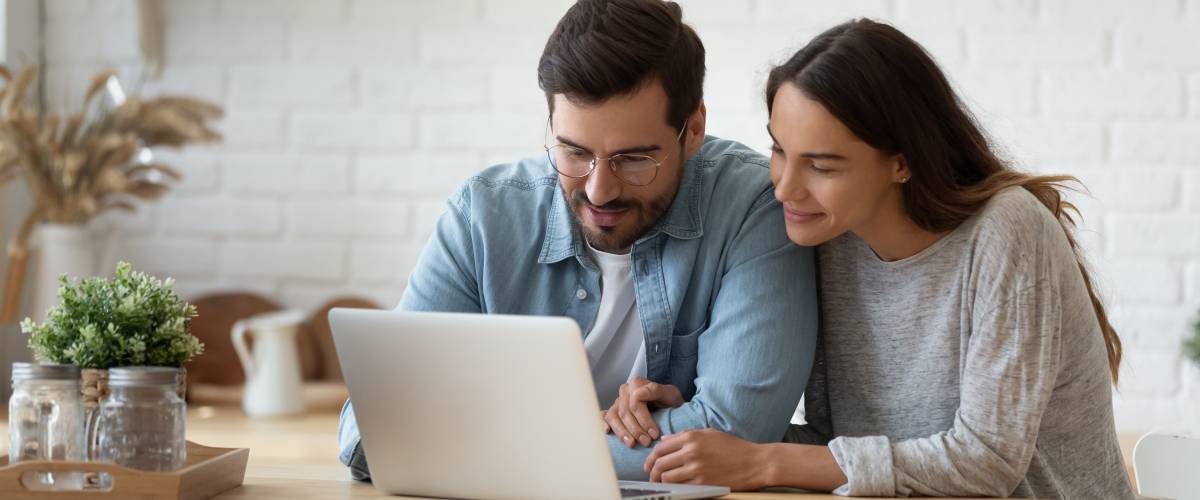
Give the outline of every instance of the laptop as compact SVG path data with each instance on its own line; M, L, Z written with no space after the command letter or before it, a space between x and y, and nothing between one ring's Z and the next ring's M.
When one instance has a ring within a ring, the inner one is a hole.
M329 313L336 350L355 410L374 487L388 494L451 498L526 499L697 499L724 496L731 490L721 487L618 481L608 448L578 324L569 318L337 309Z

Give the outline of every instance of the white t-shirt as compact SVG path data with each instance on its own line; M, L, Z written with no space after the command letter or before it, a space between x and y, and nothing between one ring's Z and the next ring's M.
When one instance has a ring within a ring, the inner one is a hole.
M601 409L608 409L618 396L620 386L635 377L646 377L646 355L644 334L636 301L631 268L631 255L610 254L593 249L589 246L589 250L600 268L602 276L600 305L596 320L590 332L584 339L584 346L590 365L598 399Z

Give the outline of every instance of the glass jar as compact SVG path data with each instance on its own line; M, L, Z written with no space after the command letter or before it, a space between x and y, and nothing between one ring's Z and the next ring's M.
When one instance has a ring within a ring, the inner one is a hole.
M178 369L163 367L123 367L109 369L109 395L100 405L95 419L93 460L111 462L134 469L150 471L170 471L180 468L186 461L185 427L186 423L186 405L176 392Z
M86 459L84 412L80 394L80 372L77 366L56 364L14 363L12 369L12 395L9 401L8 425L10 437L9 463L39 460L55 460L82 461ZM71 489L81 485L79 473L63 473L41 472L34 475L35 489Z

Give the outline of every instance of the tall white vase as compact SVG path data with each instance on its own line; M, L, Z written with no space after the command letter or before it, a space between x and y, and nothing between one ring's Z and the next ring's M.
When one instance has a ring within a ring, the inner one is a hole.
M30 316L37 322L45 321L47 309L59 305L59 299L57 293L59 276L65 272L72 280L94 276L95 272L95 258L94 245L85 226L81 224L62 224L44 223L38 227L36 240L37 257L33 281Z

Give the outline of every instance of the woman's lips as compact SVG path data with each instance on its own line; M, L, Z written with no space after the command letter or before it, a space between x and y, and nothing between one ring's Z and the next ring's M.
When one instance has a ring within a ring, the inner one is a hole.
M796 210L784 207L785 220L791 223L806 223L815 220L824 216L824 214L819 212L810 212L802 210Z

